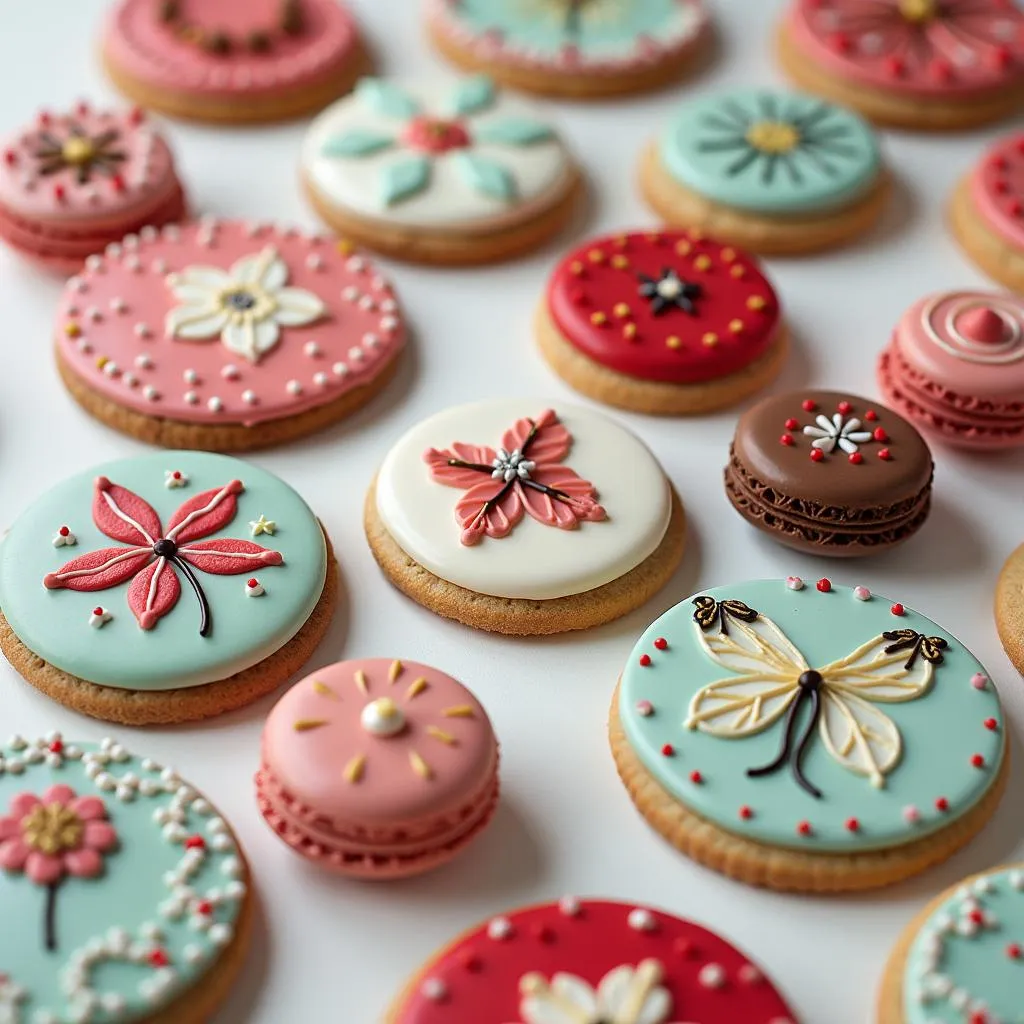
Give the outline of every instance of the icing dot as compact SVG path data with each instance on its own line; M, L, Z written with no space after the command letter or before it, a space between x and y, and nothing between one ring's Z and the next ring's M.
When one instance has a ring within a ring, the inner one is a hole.
M804 411L809 412L814 412L817 408L817 404L813 400L807 399L800 403Z
M824 452L819 449L815 448L810 451L810 459L814 462L822 462L824 459Z
M447 998L448 990L444 982L436 978L430 978L423 983L421 991L424 997L430 1001L435 1002L440 1002Z
M748 963L742 966L739 970L738 975L740 981L745 984L750 985L758 984L763 980L763 976L760 970L754 964Z
M300 395L303 390L301 383L297 380L293 379L286 384L286 389L291 395L296 396Z
M985 767L985 759L981 754L975 753L970 757L970 764L977 769L981 769Z
M784 446L791 447L795 445L795 441L792 435L793 434L785 433L780 436L780 443Z
M304 353L310 357L316 357L320 355L322 350L317 342L313 341L309 341L304 346Z
M854 834L860 830L860 821L855 817L849 817L845 823L845 828Z
M806 837L811 835L813 830L810 822L805 820L798 823L796 831L800 835Z
M661 751L662 755L668 757L672 757L675 753L675 749L672 744L667 743L662 746Z
M511 937L514 929L508 918L502 917L496 917L488 924L487 931L488 936L493 940L498 941L502 941Z
M915 824L919 822L920 818L920 811L915 806L909 805L903 809L902 814L905 821L909 824Z
M947 798L943 797L940 797L935 800L935 807L940 812L946 812L949 808L949 802Z
M851 464L856 465L862 464L863 460L863 456L860 452L856 452L848 455L848 460Z
M248 389L243 392L241 397L246 404L252 405L258 403L258 398L254 391Z
M183 378L185 383L194 385L199 382L199 375L194 369L188 368L183 373Z
M700 771L695 770L690 773L690 781L696 785L701 785L704 781L702 774Z
M990 731L996 731L998 728L998 721L994 718L987 718L984 722L984 727Z
M330 378L326 373L319 372L314 375L313 380L314 384L320 387L325 387L328 385Z
M240 376L240 370L233 364L226 364L221 370L221 376L226 380L237 380Z
M643 717L650 717L654 712L654 705L648 700L641 700L637 702L636 707L637 713Z
M211 412L220 412L223 408L223 402L219 397L213 396L207 401L207 406Z
M726 979L725 969L720 965L715 963L710 963L703 966L698 974L698 983L704 987L717 989L722 987L725 983Z
M786 584L789 589L795 591L801 591L804 587L804 582L799 576L789 576L786 580Z
M754 813L751 807L747 805L744 805L739 808L738 814L741 820L750 820L753 816Z
M1020 960L1024 959L1024 947L1018 943L1011 943L1006 948L1006 956L1012 960Z
M559 901L559 909L565 916L574 917L578 915L581 909L579 900L576 897L566 896Z
M816 587L819 592L824 593L829 593L831 590L831 584L830 580L826 578L822 578L817 581Z
M394 736L403 731L406 726L405 716L399 706L391 698L383 697L368 703L362 711L360 721L364 730L376 736L389 737Z
M636 908L630 912L627 919L627 923L630 928L639 931L653 931L656 927L656 921L653 914L648 910L641 908Z
M984 673L975 673L970 680L972 687L979 690L984 690L987 688L988 678Z
M666 650L668 647L668 643L666 639L661 637L655 639L654 644L655 648L662 651Z
M869 601L872 595L870 591L867 587L861 586L854 587L854 595L857 600L862 601Z
M653 663L649 654L644 653L640 656L639 660L639 664L643 667L648 667Z
M905 608L901 603L897 603L893 604L890 610L893 615L898 617L905 615Z

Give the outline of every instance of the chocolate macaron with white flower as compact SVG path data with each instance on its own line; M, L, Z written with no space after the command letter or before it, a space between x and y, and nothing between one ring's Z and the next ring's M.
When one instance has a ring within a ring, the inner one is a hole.
M923 525L930 509L933 463L927 444L912 424L879 403L849 393L817 390L788 393L766 399L747 412L739 421L725 473L725 489L730 502L746 520L782 544L812 553L848 557L875 553L905 541Z

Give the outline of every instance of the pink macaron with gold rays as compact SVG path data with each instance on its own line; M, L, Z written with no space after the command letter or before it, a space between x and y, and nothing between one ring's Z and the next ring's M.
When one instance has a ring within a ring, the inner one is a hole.
M1001 292L952 291L934 294L916 302L902 317L878 363L878 382L885 401L925 431L950 445L975 449L1004 449L1024 445L1024 299Z
M261 766L256 778L258 804L267 823L293 850L323 867L345 875L375 879L393 879L419 874L448 862L474 840L491 820L498 798L498 744L486 711L468 689L450 676L423 664L384 659L344 661L320 670L297 683L272 710L263 730Z

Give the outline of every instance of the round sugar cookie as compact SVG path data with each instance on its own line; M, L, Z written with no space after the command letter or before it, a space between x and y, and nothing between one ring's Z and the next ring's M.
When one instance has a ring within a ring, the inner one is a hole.
M1020 673L1024 675L1024 545L1012 552L1004 565L998 580L995 599L995 616L1000 639L1009 658Z
M535 635L585 628L617 618L641 604L667 582L682 557L685 530L682 507L657 459L634 435L602 415L573 405L547 409L542 400L506 398L451 408L413 427L390 449L366 498L364 522L370 547L384 572L399 589L432 611L474 627L514 635Z
M225 999L243 968L253 931L254 902L246 859L230 827L208 800L170 768L133 753L114 740L74 743L53 732L35 740L14 736L0 745L0 901L18 927L3 928L0 940L0 1018L11 1024L61 1024L86 1021L107 1024L192 1024L208 1020Z
M146 229L86 261L83 271L69 280L59 306L55 331L57 364L66 387L87 412L119 431L163 447L236 452L286 442L323 428L357 410L376 396L393 376L407 333L394 291L368 259L321 237L261 224L208 218L188 225Z
M669 610L647 629L628 658L612 708L611 745L620 776L640 812L659 833L692 858L741 882L786 891L828 892L865 889L894 883L943 861L974 837L994 812L1008 776L1008 731L998 694L980 663L953 634L904 605L859 587L790 579L737 583L703 592Z
M193 452L166 452L107 463L59 483L21 513L0 547L0 646L16 670L46 695L86 715L136 725L196 720L240 707L273 690L310 657L328 626L338 598L335 562L321 525L305 503L287 484L262 469L227 457Z

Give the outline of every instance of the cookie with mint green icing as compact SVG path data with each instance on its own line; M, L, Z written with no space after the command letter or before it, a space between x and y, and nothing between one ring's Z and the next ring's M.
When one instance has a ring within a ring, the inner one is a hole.
M782 890L825 891L872 888L910 876L942 860L972 838L993 813L1005 783L1007 734L998 694L981 664L953 634L897 601L855 588L791 578L733 584L701 593L669 610L644 633L627 661L613 707L610 735L619 773L639 810L671 842L698 861L746 882Z
M867 230L883 209L890 187L875 130L858 114L809 95L783 90L743 87L686 101L642 158L641 180L644 193L655 211L672 226L703 228L723 239L762 252L799 252L835 246Z
M338 593L333 557L321 525L306 504L286 483L257 467L225 456L192 452L165 452L109 463L65 480L26 508L0 547L0 646L14 667L33 685L65 705L96 717L135 725L203 718L244 705L276 687L311 655L330 620Z
M0 929L0 1020L8 1024L131 1024L155 1021L206 1020L226 995L243 964L251 936L251 903L247 863L230 827L209 802L170 768L134 754L113 740L73 744L55 732L31 741L16 735L0 744L0 903L11 926Z

